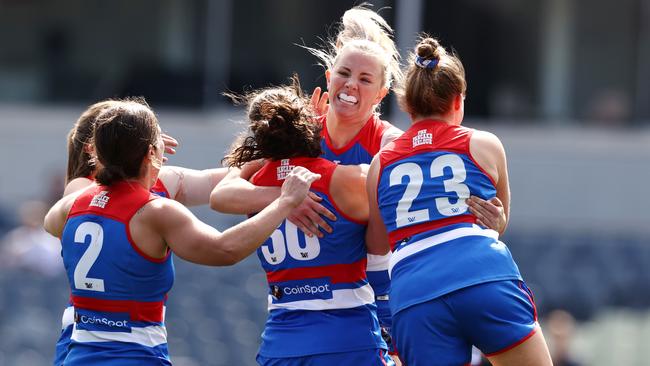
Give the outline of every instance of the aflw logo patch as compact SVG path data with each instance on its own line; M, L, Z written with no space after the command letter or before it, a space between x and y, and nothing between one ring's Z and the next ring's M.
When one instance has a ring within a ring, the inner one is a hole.
M427 132L426 128L418 131L417 135L412 138L412 143L414 148L415 147L426 144L432 144L432 134Z
M292 170L295 166L289 164L290 160L291 159L283 159L280 164L281 165L276 168L277 170L277 180L284 180L287 176Z
M108 191L101 191L100 193L94 196L89 206L93 206L101 208L105 208L105 207L108 202L110 198L107 194L108 194Z

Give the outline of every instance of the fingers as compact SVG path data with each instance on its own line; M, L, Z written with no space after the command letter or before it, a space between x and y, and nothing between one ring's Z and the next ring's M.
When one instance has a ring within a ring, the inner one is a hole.
M316 87L313 92L310 100L312 107L317 110L319 105L321 94L321 89L320 87Z
M497 198L494 198L489 201L487 201L475 196L471 196L466 202L467 202L469 210L477 219L476 223L482 226L499 231L502 225L500 224L504 215L501 201Z
M174 148L178 146L179 145L178 141L174 138L162 132L161 136L163 141L165 154L166 153L170 154L174 154L177 152Z
M313 92L311 97L310 102L315 111L318 115L322 115L326 114L328 107L328 95L327 91L321 94L322 89L320 87L316 87Z
M296 213L291 213L287 218L306 235L309 237L318 236L319 232L318 228L308 222L304 216L301 216Z
M318 104L318 110L320 115L324 115L327 113L329 105L328 104L328 100L329 96L328 92L324 92Z

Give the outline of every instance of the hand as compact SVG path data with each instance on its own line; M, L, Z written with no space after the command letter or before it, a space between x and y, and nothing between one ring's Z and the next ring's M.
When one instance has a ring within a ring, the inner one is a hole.
M313 173L304 167L297 166L288 174L281 188L281 192L280 199L287 202L294 208L304 201L308 194L311 183L320 178L322 175Z
M477 224L497 231L497 232L502 233L505 229L507 222L502 202L496 197L493 198L487 201L475 196L472 196L466 201L469 207L469 211L477 217Z
M321 87L316 87L311 97L311 104L313 108L317 115L321 116L326 114L329 108L328 101L328 92L323 92L321 96Z
M164 152L168 154L172 155L176 153L176 151L174 148L178 146L178 141L174 138L162 132L161 136L164 144ZM167 157L163 155L163 163L167 161Z
M322 215L333 221L336 221L336 216L322 205L318 202L322 201L322 198L310 191L306 199L288 215L288 219L309 237L313 237L315 235L318 237L323 237L323 233L318 228L325 230L328 234L332 232L331 226L323 219Z

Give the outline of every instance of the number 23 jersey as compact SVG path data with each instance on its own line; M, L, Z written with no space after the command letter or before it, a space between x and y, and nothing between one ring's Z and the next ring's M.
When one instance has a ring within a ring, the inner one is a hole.
M496 184L471 156L469 145L474 130L433 120L423 120L414 124L403 135L386 146L380 153L380 170L377 186L377 197L380 213L388 231L390 244L393 251L389 268L392 277L391 308L393 314L410 305L429 300L464 287L495 280L522 279L507 247L498 240L498 232L475 225L476 217L469 212L466 200L471 194L487 200L496 195Z

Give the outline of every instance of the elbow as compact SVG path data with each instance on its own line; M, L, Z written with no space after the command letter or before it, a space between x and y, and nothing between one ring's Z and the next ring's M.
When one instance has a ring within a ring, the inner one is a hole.
M215 190L210 194L209 205L212 210L220 212L228 213L227 211L227 207L224 203L225 199L221 196L224 196L219 192Z

